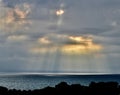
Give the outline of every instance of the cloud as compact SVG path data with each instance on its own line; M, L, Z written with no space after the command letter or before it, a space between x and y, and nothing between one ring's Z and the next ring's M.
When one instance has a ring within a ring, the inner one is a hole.
M38 45L37 47L33 47L30 51L34 53L44 53L51 52L55 52L59 51L64 54L88 54L96 52L101 50L102 48L102 46L98 44L94 43L92 38L88 36L74 36L66 35L54 34L50 34L48 35L47 35L38 39Z
M29 37L25 35L10 35L12 36L8 36L7 41L14 42L24 41L29 39Z
M114 45L119 46L120 44L119 39L120 41L120 37L118 36L119 37L112 35L114 36L110 35L105 36L105 33L104 35L100 36L102 35L98 36L100 35L96 36L98 35L92 35L96 42L100 43L107 46L108 45L109 46L110 45Z
M28 15L29 15L31 11L30 6L28 3L18 4L17 4L13 7L12 8L5 6L5 5L2 1L1 3L1 7L2 9L0 11L1 11L0 18L0 30L7 32L15 32L15 31L28 29L28 27L31 23L28 19Z
M110 24L115 27L119 25L118 24L116 21L114 21Z
M109 32L114 30L114 28L110 26L105 26L107 27L92 27L90 28L88 27L76 29L68 29L70 28L66 29L62 29L57 33L62 34L76 35L81 35L79 34L84 35L89 35L87 34L94 35L101 35L103 33ZM51 27L48 29L55 29L55 27Z

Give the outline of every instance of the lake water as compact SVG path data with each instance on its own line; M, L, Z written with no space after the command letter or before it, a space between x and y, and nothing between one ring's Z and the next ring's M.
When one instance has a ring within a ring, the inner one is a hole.
M50 76L46 75L3 75L5 76L0 76L0 86L2 86L6 87L10 89L15 89L13 88L17 89L26 90L32 89L31 90L35 89L39 89L49 86L53 87L57 84L64 81L65 82L67 82L69 84L75 84L90 85L88 84L92 81L98 82L105 81L103 82L115 81L119 83L120 83L120 75L48 75Z

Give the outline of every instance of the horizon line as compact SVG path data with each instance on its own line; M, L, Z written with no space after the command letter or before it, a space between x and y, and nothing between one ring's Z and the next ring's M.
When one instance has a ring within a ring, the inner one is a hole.
M4 72L5 73L1 72L0 75L0 76L9 75L38 75L51 76L55 76L59 75L57 76L62 75L119 75L119 73L57 73L59 72L55 73L42 73L34 72L36 73L32 72L33 73L29 72L17 72L13 73L12 71L12 73L8 73Z

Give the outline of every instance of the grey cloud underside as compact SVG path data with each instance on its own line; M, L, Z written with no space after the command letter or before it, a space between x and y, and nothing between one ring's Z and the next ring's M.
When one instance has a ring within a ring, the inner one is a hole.
M69 30L69 29L64 30L66 29L62 29L58 32L61 34L65 34L76 35L82 35L86 34L97 35L101 35L102 33L111 31L114 29L112 27L108 27L107 29L107 27L103 28L104 27L100 28L89 28L85 27L87 28L82 28L74 30L75 29L71 30L73 29Z

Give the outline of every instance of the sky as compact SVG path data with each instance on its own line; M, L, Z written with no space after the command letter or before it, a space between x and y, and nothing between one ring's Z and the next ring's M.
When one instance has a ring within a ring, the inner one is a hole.
M119 74L120 70L119 68L120 66L120 0L0 0L0 73L6 72L4 73L15 72L25 72L48 73L78 73L83 74L92 73L100 73Z

